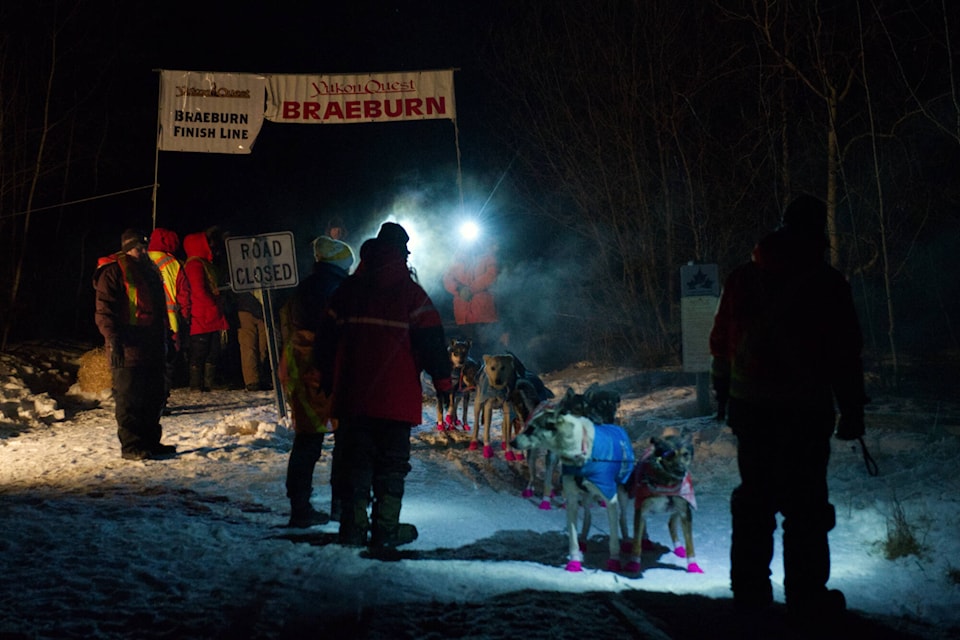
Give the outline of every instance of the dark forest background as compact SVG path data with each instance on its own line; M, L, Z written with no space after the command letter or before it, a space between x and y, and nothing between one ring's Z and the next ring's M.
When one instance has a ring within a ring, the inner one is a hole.
M3 343L57 337L95 340L90 279L97 257L113 251L124 226L150 227L154 205L181 236L216 223L251 233L312 225L310 238L321 231L319 218L333 210L359 228L401 192L417 190L420 206L439 208L455 198L459 167L448 123L329 127L319 144L298 131L265 129L250 157L155 154L158 69L306 73L456 68L459 143L464 185L490 200L505 268L500 307L521 349L546 368L580 359L642 367L680 364L680 267L690 262L717 263L722 277L746 258L757 239L777 226L784 205L801 191L821 196L829 205L830 262L850 278L867 342L866 364L874 383L886 388L956 389L960 287L956 259L960 252L960 5L949 0L721 0L694 2L643 0L352 3L350 8L307 10L316 3L293 3L278 11L236 3L173 10L138 2L45 0L0 5L0 301Z

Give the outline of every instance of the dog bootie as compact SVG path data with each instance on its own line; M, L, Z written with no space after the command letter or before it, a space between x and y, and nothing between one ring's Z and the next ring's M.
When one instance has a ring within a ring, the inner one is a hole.
M687 573L703 573L703 570L699 566L696 561L690 561L687 566Z
M681 558L686 558L686 553L685 548L681 546L677 546L674 550L674 554L678 557Z
M565 568L567 572L582 572L582 561L578 560L571 559L567 564Z
M473 451L477 450L478 448L478 441L474 440L473 440L469 443L468 450Z
M492 458L494 455L492 447L489 445L484 445L483 450L483 457L486 458Z
M524 498L528 498L532 497L534 493L532 488L530 487L526 487L522 492L522 497Z
M515 461L518 459L514 452L508 449L505 453L505 459L509 461Z
M550 510L552 509L552 505L550 500L546 498L544 498L541 502L539 506L540 511L541 510Z

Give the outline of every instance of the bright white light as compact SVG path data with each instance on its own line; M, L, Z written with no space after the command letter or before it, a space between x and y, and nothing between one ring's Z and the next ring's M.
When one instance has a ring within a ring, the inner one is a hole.
M461 225L459 230L461 235L465 240L472 241L478 238L480 233L480 229L476 222L471 220L465 222Z

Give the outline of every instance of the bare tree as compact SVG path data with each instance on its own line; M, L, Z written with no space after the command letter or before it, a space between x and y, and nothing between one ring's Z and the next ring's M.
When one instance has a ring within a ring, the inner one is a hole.
M517 116L509 130L534 191L539 213L581 237L591 261L581 273L583 304L596 311L584 332L607 356L625 355L648 362L674 362L678 355L679 267L689 260L714 261L720 250L713 229L723 229L727 235L747 226L740 208L748 198L738 184L720 189L715 175L734 175L755 160L758 146L754 137L721 125L744 115L743 108L724 99L749 77L739 59L741 49L720 47L724 39L705 15L705 7L679 8L671 2L616 2L605 0L595 3L526 3L514 23L516 29L495 40L497 77Z

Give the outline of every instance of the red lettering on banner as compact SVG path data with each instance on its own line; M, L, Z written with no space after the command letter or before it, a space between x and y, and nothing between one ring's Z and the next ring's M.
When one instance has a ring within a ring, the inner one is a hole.
M300 103L296 102L289 101L285 101L283 104L283 119L296 119L299 117L300 109Z
M325 112L323 116L323 120L328 120L334 117L338 119L343 119L343 113L340 104L336 102L331 102L327 104Z
M379 101L375 100L338 102L334 101L324 103L318 102L306 102L284 101L282 105L282 120L316 120L329 121L363 119L381 120L385 119L418 118L447 114L445 97L429 97L424 100L420 98L409 98Z
M320 117L318 116L320 109L320 103L316 102L308 102L303 104L303 120L312 119L317 119Z
M384 104L386 116L390 118L394 118L399 117L403 115L402 100L395 100L393 101L386 101ZM391 104L393 104L393 108L391 108Z

